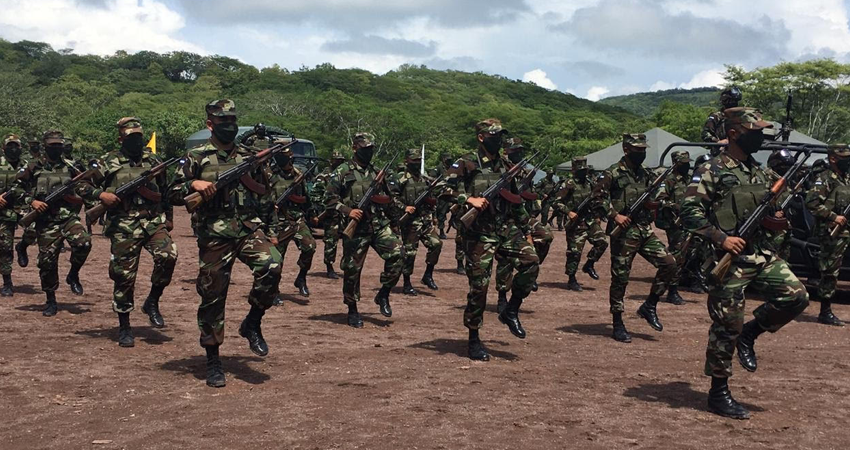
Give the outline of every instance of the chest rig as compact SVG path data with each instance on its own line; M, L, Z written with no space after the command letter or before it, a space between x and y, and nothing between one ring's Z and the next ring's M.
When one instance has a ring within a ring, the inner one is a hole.
M218 192L210 205L213 208L203 208L207 211L215 210L220 211L237 211L252 210L256 212L260 206L259 197L265 194L265 188L251 178L250 173L242 177L238 183L234 183ZM203 181L216 182L221 174L233 168L244 160L243 156L239 154L227 161L222 161L215 151L205 154L201 162L202 166L199 177Z

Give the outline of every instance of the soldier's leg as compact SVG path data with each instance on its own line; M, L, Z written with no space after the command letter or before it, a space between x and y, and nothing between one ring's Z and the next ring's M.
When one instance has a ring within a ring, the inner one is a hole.
M37 241L39 249L37 261L41 283L41 287L46 295L46 304L42 315L49 316L56 315L57 307L55 292L58 288L58 256L63 245L64 237L62 233L62 223L51 223L37 229L38 235Z
M306 279L308 273L312 266L312 263L316 248L316 243L309 228L303 220L299 222L298 228L293 238L300 253L298 261L298 265L300 270L298 275L294 283L295 287L299 289L299 293L304 296L309 296L309 291Z
M14 235L17 224L13 221L4 221L0 223L0 272L3 278L3 284L0 288L0 295L5 296L13 296L13 287L11 275L12 271L12 265L14 257Z
M551 202L547 200L541 203L541 206L540 219L543 223L548 225L550 221L549 215Z
M145 248L152 256L154 266L151 277L151 289L142 307L143 312L147 314L152 325L157 328L163 327L165 323L159 309L159 302L165 288L171 283L178 256L177 247L165 226L161 226L146 241Z
M113 282L113 311L117 314L119 322L118 345L122 347L134 347L134 338L130 323L130 313L134 308L134 289L141 250L145 241L145 237L136 237L131 233L115 232L109 236L111 243L111 255L109 267L109 275Z
M455 257L457 265L456 268L456 272L462 275L466 275L465 260L465 253L462 233L460 230L458 221L454 221L456 233L455 242Z
M539 259L539 264L542 265L547 256L552 243L554 239L551 229L539 220L534 220L531 234L533 239L535 251Z
M231 271L236 258L237 247L240 241L234 239L200 238L198 239L199 255L199 272L196 284L196 288L201 300L198 310L197 317L200 333L200 346L205 347L217 347L223 343L224 335L225 306L230 283Z
M586 241L588 237L588 231L586 228L576 227L565 233L567 244L565 268L565 273L569 277L567 289L581 292L582 288L577 280L576 276L582 253Z
M808 294L805 287L791 270L786 262L780 258L774 257L766 264L753 280L754 286L765 298L765 302L754 311L755 321L761 329L774 333L798 316L808 305Z
M512 334L520 338L525 338L526 333L519 320L519 312L521 304L534 288L539 272L539 259L535 251L533 244L528 242L522 233L518 231L508 236L497 249L497 255L505 259L509 265L517 269L511 287L511 297L504 310L499 314L499 320L507 325Z
M685 303L678 292L678 288L682 273L685 260L684 247L688 234L681 227L674 227L665 231L667 236L667 247L668 251L673 257L675 261L675 270L671 279L668 285L668 293L666 297L667 302L679 305Z
M677 268L675 259L667 250L662 242L651 229L645 229L641 231L644 238L638 251L640 255L658 269L651 288L650 294L638 310L637 314L646 320L649 325L656 331L662 331L663 327L657 314L657 304L670 282L674 279Z
M339 279L333 267L337 256L337 246L339 239L339 221L335 218L327 220L324 230L323 244L324 242L324 264L325 262L328 277L332 279Z
M820 276L817 292L817 296L821 303L818 321L823 324L839 326L843 326L843 322L834 315L831 309L831 300L835 294L838 275L849 240L847 237L841 237L834 239L823 233L820 240L819 268Z
M622 317L625 305L624 300L625 293L628 285L630 272L634 258L643 241L640 230L633 226L611 240L611 265L610 269L611 281L609 292L610 311L613 317L613 339L622 342L631 342L631 338L626 329Z
M15 248L17 253L18 261L18 265L21 267L28 267L29 261L27 251L27 246L36 245L38 237L34 222L24 229L21 239Z
M587 240L591 243L592 247L588 253L586 262L583 268L583 272L587 273L592 279L598 280L599 278L594 266L597 261L603 256L605 251L608 247L608 239L598 220L594 220L589 227Z
M403 292L405 295L416 296L417 292L412 285L411 280L411 276L413 272L415 263L415 259L418 252L419 240L418 221L411 221L405 229L401 230L403 246L403 254L402 273L404 281L403 284Z
M275 299L278 295L282 266L282 257L275 246L270 242L262 231L258 230L243 239L237 248L237 258L251 269L254 278L252 287L247 300L252 307L240 326L239 334L248 340L250 350L260 356L266 356L268 352L268 347L261 330L261 322L266 310L272 307Z
M375 303L379 305L381 314L387 317L391 317L392 313L389 301L390 290L397 284L402 272L402 241L400 237L393 232L388 225L382 228L374 231L371 238L371 245L379 256L384 260L384 268L380 277L380 281L382 286L375 298Z
M512 262L497 252L495 256L496 262L496 281L495 285L498 296L497 305L497 310L500 314L506 309L508 300L507 297L507 292L510 290L513 283L514 274L513 273L514 269Z
M342 240L343 254L341 262L341 268L343 272L343 285L342 287L344 303L348 306L348 324L353 327L360 328L364 325L357 308L357 303L360 299L360 278L362 269L371 240L371 236L355 234L351 239L342 234Z
M439 289L433 278L433 272L439 260L443 243L433 224L420 234L420 241L427 250L426 259L426 268L421 281L426 286L433 290Z
M86 232L85 228L77 218L73 218L65 222L62 232L71 249L70 262L70 268L66 280L74 294L81 295L84 293L79 277L79 272L87 259L91 249L91 236Z
M479 330L483 325L483 316L486 305L486 298L491 276L494 257L499 241L482 236L481 238L468 238L463 240L465 254L468 259L467 275L469 286L469 291L467 297L467 305L464 312L464 326L471 330Z

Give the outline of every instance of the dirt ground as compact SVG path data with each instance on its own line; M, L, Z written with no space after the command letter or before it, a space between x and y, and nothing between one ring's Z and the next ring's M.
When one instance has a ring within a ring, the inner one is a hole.
M704 297L683 292L688 302L684 306L659 305L665 332L656 334L634 312L648 289L654 270L643 260L637 261L627 296L627 324L635 342L620 344L609 338L607 254L598 266L604 278L596 282L583 275L584 293L565 291L563 232L559 234L541 273L539 290L523 305L523 323L530 334L526 340L514 339L489 306L482 335L494 358L486 364L466 359L466 329L461 325L467 282L454 272L454 242L448 239L435 278L441 289L406 298L397 287L391 299L395 316L386 321L371 300L378 287L379 259L370 252L363 278L364 329L346 327L340 282L324 278L320 243L309 282L311 298L295 297L296 249L290 248L281 285L286 305L267 312L262 329L272 351L266 359L254 356L236 330L247 309L250 271L237 263L229 296L227 338L221 350L228 383L224 389L208 388L195 318L198 297L194 285L198 255L185 215L180 213L175 234L180 254L174 281L161 300L168 327L153 330L139 309L132 314L137 346L128 350L117 347L117 318L111 310L111 281L108 277L109 242L97 233L92 254L82 273L86 295L75 298L63 283L59 293L60 311L55 318L43 318L34 249L28 269L15 268L16 295L0 302L0 449L152 448L487 448L631 448L704 448L837 449L850 447L850 386L847 382L849 329L816 325L817 303L776 335L764 335L758 340L759 371L750 375L736 364L731 384L735 396L753 411L750 421L736 421L709 414L705 406L708 379L702 375L708 323ZM136 295L143 300L149 287L150 259L145 255ZM850 319L850 307L843 303L834 307L837 316ZM420 256L414 276L417 286L424 264ZM67 252L61 262L62 281L67 267ZM760 304L755 299L747 304L748 312Z

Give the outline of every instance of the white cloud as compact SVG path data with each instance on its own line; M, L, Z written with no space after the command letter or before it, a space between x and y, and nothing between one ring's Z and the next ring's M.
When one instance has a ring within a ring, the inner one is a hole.
M661 80L659 80L650 86L649 90L650 92L661 91L665 90L674 89L677 85Z
M596 86L592 86L588 91L585 98L592 101L598 101L611 91L606 87Z
M698 73L693 76L690 81L680 84L679 87L683 89L689 89L701 87L717 87L725 84L725 80L723 76L724 70L720 69L712 69L708 70L705 70Z
M535 69L525 73L522 79L525 82L530 82L535 84L546 89L553 90L557 89L557 85L553 81L549 79L546 72L540 69Z

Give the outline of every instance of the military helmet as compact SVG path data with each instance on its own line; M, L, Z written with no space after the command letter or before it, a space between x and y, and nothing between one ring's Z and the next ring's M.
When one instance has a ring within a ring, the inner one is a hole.
M701 166L710 161L712 157L708 154L703 154L696 158L694 166L695 168Z
M784 175L796 161L793 155L786 149L775 151L768 157L768 166L780 175Z
M720 97L721 104L725 105L733 101L736 106L742 99L742 93L740 89L736 86L732 86L725 89L721 92Z

